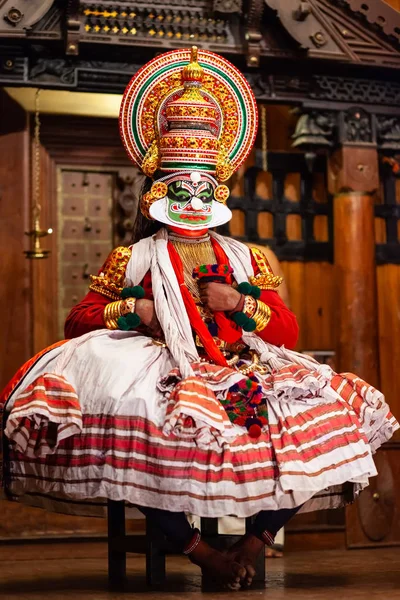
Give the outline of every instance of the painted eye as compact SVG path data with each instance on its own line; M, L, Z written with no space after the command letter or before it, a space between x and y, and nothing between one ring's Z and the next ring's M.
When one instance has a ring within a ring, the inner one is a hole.
M206 189L198 194L198 198L199 198L204 201L206 201L210 199L211 198L213 193L211 189Z
M190 197L190 193L186 190L183 189L169 188L168 193L168 198L169 198L174 201L182 202L189 201Z

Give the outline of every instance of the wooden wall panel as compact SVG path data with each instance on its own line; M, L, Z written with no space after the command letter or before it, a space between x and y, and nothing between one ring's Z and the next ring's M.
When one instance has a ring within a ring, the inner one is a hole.
M0 267L1 281L8 281L5 297L0 292L0 305L4 314L9 314L11 303L14 313L25 317L18 320L18 332L11 323L7 323L7 339L11 335L12 352L5 369L1 366L0 374L4 382L31 352L30 308L29 267L33 268L32 287L35 351L56 340L57 309L57 275L55 267L57 230L55 168L61 164L106 167L129 164L118 138L118 131L109 120L87 119L87 125L72 122L68 117L43 117L41 158L43 172L42 189L43 225L54 227L56 234L45 241L45 247L52 249L51 259L31 264L21 254L26 226L28 199L28 168L29 144L25 116L19 111L20 130L0 135L0 212L1 244L8 250ZM292 309L298 317L300 328L299 350L332 350L336 347L334 266L326 263L281 263L289 290ZM400 291L400 267L388 265L378 268L379 319L382 388L392 405L395 414L400 415L400 378L395 344L400 328L397 308ZM55 515L9 503L0 503L0 509L6 517L0 528L0 536L97 535L104 533L105 521ZM267 111L268 133L268 147L272 150L289 150L294 120L287 107L271 107ZM313 522L308 522L306 516L299 516L293 521L294 529L291 539L300 534L301 527L322 532L331 517L321 513ZM257 187L259 194L268 198L270 185L269 176L261 175ZM298 183L289 175L286 192L294 202L298 196ZM232 231L234 235L241 235L243 228L243 214L238 211L234 216ZM326 202L324 181L317 182L314 191L316 200ZM272 217L265 214L260 216L260 231L271 231ZM326 233L326 224L317 222L315 226L316 235L320 240ZM0 344L2 353L10 348L2 334ZM291 235L296 235L298 224L291 223ZM7 206L4 205L4 181L7 185ZM336 527L340 528L339 521L334 527L335 535L342 535ZM237 178L238 194L242 182ZM4 168L5 163L15 169ZM79 130L79 146L76 140ZM8 155L4 163L5 149Z
M0 388L4 387L7 382L23 362L28 359L32 351L31 316L30 262L24 257L23 250L28 247L28 241L24 233L29 227L29 136L27 114L5 92L0 90L0 250L1 254L0 269L0 303L1 325L0 348Z
M400 346L399 342L400 336L400 315L399 310L400 288L400 265L383 265L377 267L378 307L378 329L381 389L385 395L395 416L400 420ZM400 431L395 433L395 439L400 441Z
M300 331L298 350L334 350L336 342L335 309L334 266L329 263L282 262L281 266L289 289L291 308L296 315L299 323Z
M50 255L45 260L35 260L31 262L32 272L32 304L33 352L35 353L52 344L58 339L57 332L57 296L58 292L57 275L57 232L56 167L54 162L45 148L41 145L40 152L41 182L40 191L40 201L42 209L41 226L46 229L51 227L55 233L43 239L42 244L44 248L50 250Z

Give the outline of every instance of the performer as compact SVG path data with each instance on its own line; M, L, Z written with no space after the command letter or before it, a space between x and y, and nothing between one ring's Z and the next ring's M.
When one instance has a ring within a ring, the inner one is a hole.
M354 498L377 472L371 454L399 428L381 393L352 374L337 375L328 367L290 350L297 343L297 320L276 293L281 278L275 276L262 253L211 231L231 218L225 181L243 163L253 144L257 126L256 102L246 80L229 62L214 53L195 49L170 51L149 62L132 79L123 98L120 117L121 135L129 156L147 174L134 246L114 250L97 276L93 276L89 294L68 316L65 332L70 339L45 350L22 367L3 394L9 461L6 484L10 498L52 509L99 514L106 499L122 500L152 518L192 561L234 586L251 584L256 556L295 512L337 507ZM184 517L185 512L207 517L258 515L252 531L225 555L209 548Z

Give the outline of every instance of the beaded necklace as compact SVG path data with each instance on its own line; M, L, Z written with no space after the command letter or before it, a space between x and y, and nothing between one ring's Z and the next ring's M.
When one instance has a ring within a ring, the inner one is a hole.
M217 262L214 250L209 235L207 234L197 238L182 237L174 233L170 233L169 238L180 258L182 262L185 284L189 290L195 302L198 307L202 306L198 285L198 280L193 279L193 271L195 267L204 264L214 264Z

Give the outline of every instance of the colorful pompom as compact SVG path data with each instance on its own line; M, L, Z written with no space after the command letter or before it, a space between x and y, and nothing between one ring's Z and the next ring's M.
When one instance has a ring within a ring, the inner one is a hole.
M129 313L126 315L122 316L118 318L117 322L119 329L126 331L128 331L136 328L140 325L141 321L139 316L135 313Z
M251 285L249 282L243 282L238 285L238 290L241 294L248 295L249 295L256 299L260 299L261 291L259 287Z
M237 288L240 293L246 295L251 295L251 291L253 286L248 282L243 282L239 284L238 288Z
M126 320L125 316L120 316L117 320L117 324L120 330L127 331L131 330L130 329L130 327Z
M236 312L232 317L234 322L239 326L243 328L247 323L249 319L243 312Z
M125 316L125 317L127 321L131 328L135 328L139 326L141 322L141 320L137 313L130 313L126 315Z
M233 269L229 265L225 264L204 264L200 265L193 270L193 278L197 279L210 278L214 278L215 276L223 278L225 282L229 275L233 273Z
M252 424L248 429L249 436L254 439L260 437L262 431L260 425L256 424Z
M250 318L247 317L247 321L242 327L244 331L248 332L252 332L256 329L257 325L256 321L254 319Z
M140 299L144 298L145 294L144 288L141 286L135 286L131 287L127 287L122 289L121 293L121 297L122 299L133 298Z

